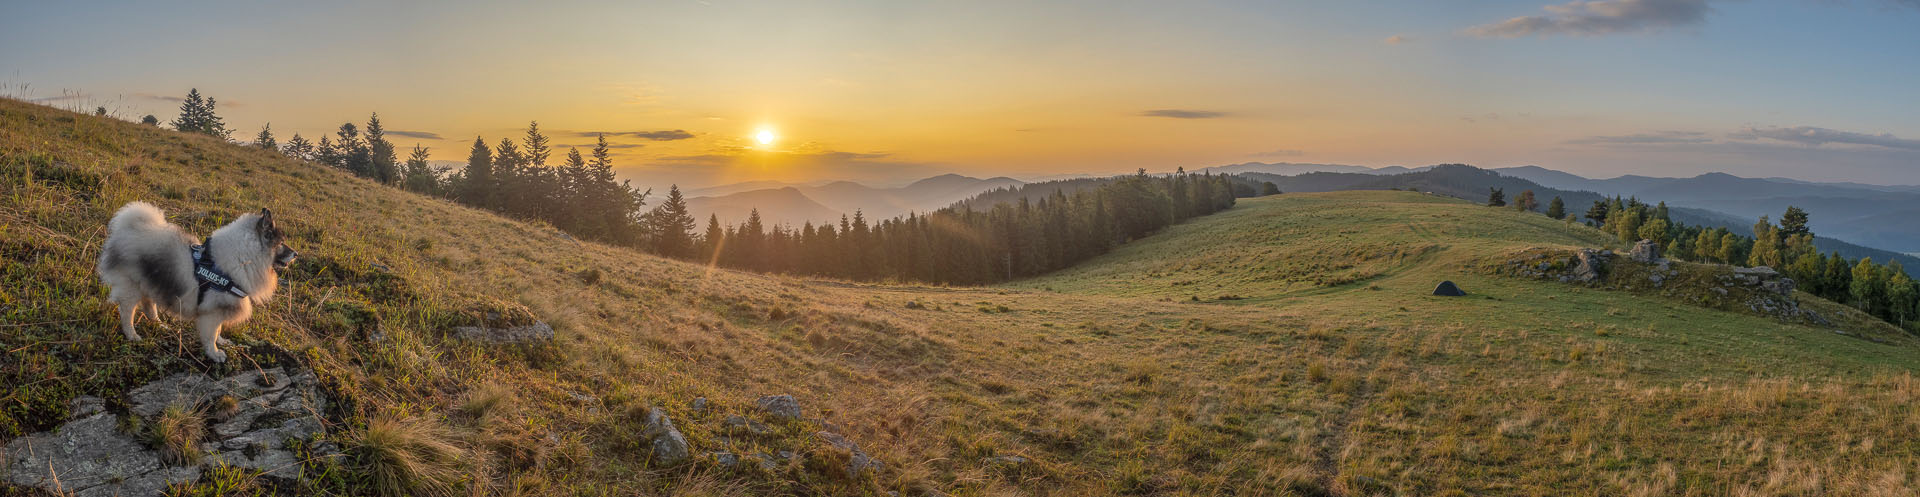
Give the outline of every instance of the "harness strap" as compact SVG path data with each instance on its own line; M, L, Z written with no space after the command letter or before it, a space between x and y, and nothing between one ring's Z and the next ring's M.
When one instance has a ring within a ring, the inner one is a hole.
M190 249L195 277L199 281L196 305L203 303L207 292L209 288L230 293L238 297L244 298L249 295L243 290L224 272L215 266L214 258L212 252L211 239L204 245L191 245Z

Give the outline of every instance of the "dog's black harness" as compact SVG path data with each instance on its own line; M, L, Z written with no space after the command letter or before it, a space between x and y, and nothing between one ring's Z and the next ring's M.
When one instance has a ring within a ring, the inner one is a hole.
M248 296L247 292L238 287L228 275L215 266L210 240L206 245L191 245L190 250L196 279L199 281L197 303L203 302L208 289L227 292L239 297L244 298Z

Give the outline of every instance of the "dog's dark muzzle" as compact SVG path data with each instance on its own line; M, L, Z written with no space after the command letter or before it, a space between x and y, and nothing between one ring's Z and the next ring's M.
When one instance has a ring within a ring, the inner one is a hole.
M298 253L292 249L283 245L279 249L276 254L273 265L277 269L284 269L290 266L298 257Z

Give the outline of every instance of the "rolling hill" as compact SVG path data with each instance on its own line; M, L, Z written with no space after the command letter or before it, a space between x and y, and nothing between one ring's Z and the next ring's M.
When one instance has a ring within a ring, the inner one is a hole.
M1920 395L1920 342L1815 299L1834 325L1813 326L1706 308L1661 295L1500 276L1477 268L1524 250L1603 245L1604 235L1537 216L1414 192L1293 193L1243 201L1233 209L1169 228L1070 270L997 287L935 287L800 279L719 269L571 239L542 224L517 221L214 139L0 99L0 399L0 445L66 426L80 395L103 397L101 418L139 449L166 449L222 434L221 402L148 416L132 409L131 393L169 378L228 377L264 368L311 371L329 397L319 440L298 446L300 479L214 465L176 490L181 494L367 495L372 493L514 495L1118 495L1911 495L1920 485L1920 419L1910 407ZM183 323L142 323L145 342L125 342L92 268L109 214L130 199L151 200L200 235L238 214L269 206L303 258L288 271L279 296L233 333L226 366L202 362ZM457 328L530 318L552 326L552 339L510 345L470 339ZM1429 296L1439 279L1460 283L1469 297ZM103 483L66 471L72 488ZM792 394L799 417L787 413L777 394ZM688 457L666 458L677 438ZM211 463L167 460L166 468ZM9 477L37 469L15 464Z

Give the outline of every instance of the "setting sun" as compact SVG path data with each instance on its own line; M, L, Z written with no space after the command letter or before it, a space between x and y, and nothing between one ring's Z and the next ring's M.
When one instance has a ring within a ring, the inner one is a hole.
M769 145L777 138L771 129L762 128L754 136L757 142L762 145Z

